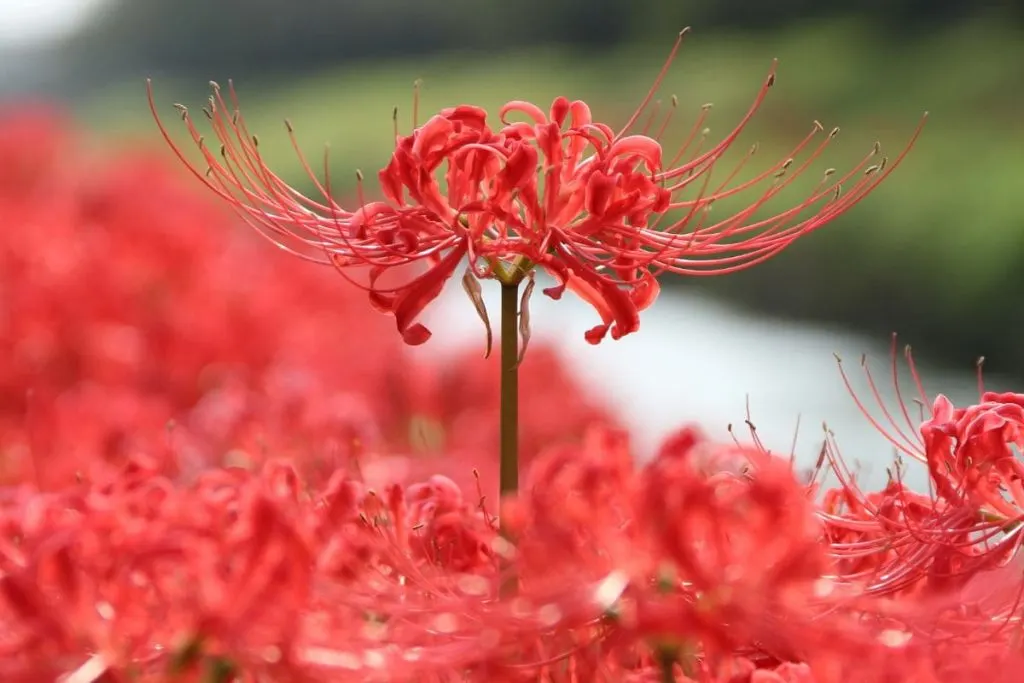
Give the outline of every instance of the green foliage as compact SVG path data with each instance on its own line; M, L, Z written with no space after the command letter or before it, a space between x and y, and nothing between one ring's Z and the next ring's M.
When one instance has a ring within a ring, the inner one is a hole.
M65 51L87 74L103 71L126 73L135 65L197 75L212 67L247 75L314 67L345 60L429 54L456 45L466 48L502 52L552 43L605 48L630 40L643 41L666 27L698 26L705 30L738 29L757 32L812 20L856 16L870 21L874 29L898 38L959 24L981 12L997 12L1000 8L967 0L864 0L855 4L833 0L672 0L517 0L513 2L464 0L164 0L111 0L105 11ZM1022 10L1007 1L1000 14L1001 19L1020 22Z
M115 0L87 29L64 48L64 55L86 72L127 73L135 65L194 75L212 67L247 75L292 71L348 60L429 54L456 45L469 49L508 50L552 42L581 45L604 44L624 39L631 7L626 0L519 0L514 3L466 0L216 0Z

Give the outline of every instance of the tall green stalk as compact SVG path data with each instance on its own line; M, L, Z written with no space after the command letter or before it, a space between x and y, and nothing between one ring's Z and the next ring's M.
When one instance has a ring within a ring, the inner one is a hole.
M500 494L504 495L517 492L519 480L518 436L519 422L519 344L518 327L519 305L519 281L501 284L500 410Z

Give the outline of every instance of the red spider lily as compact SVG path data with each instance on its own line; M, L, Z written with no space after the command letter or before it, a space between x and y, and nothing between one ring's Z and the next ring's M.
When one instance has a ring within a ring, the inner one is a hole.
M933 490L927 495L914 494L902 483L902 460L891 473L888 487L876 493L864 493L844 463L830 434L822 453L839 482L839 488L826 493L821 514L844 580L857 582L873 593L928 593L933 595L957 591L1013 560L1024 541L1019 478L1022 470L1012 448L1020 448L1024 398L1019 395L985 392L979 375L980 403L959 410L942 394L930 401L924 389L908 346L905 351L920 415L915 421L898 378L896 339L894 335L892 351L893 387L898 401L895 411L886 406L872 373L864 366L870 390L882 413L877 419L856 395L844 370L843 378L859 408L900 454L927 465ZM1004 630L1016 617L1024 591L1024 582L1018 581L1018 592L1005 592L999 609L989 604L987 629ZM965 593L960 604L972 604Z
M203 156L205 168L192 165L159 120L150 88L150 104L165 139L195 175L273 242L307 259L333 264L350 280L366 272L365 287L377 309L393 314L404 340L411 345L425 342L431 334L417 319L428 304L437 297L462 260L468 257L473 276L517 283L537 266L548 271L558 282L544 292L557 300L568 287L596 308L603 322L585 334L595 344L609 333L615 339L639 329L639 315L658 295L657 276L665 272L696 276L728 273L748 268L775 255L800 237L830 222L866 197L902 160L910 145L892 162L871 163L878 146L856 167L835 179L832 168L804 201L772 215L764 215L765 206L808 170L839 130L835 129L814 147L820 124L785 158L747 181L734 182L746 160L713 184L712 172L743 131L775 82L773 69L741 123L717 145L703 149L705 109L682 146L667 159L660 142L672 114L655 128L656 107L651 104L680 46L683 31L645 99L619 132L593 120L588 104L558 97L547 111L529 102L511 101L499 110L500 127L492 128L483 109L466 105L443 110L418 127L414 106L413 133L402 137L395 128L396 150L378 177L384 198L346 209L331 197L329 176L321 184L303 157L302 162L323 198L304 197L268 168L239 110L233 87L226 99L216 83L206 112L221 150L210 150L184 107L179 107L191 138ZM709 219L711 204L762 188L746 209L718 222ZM407 266L426 264L424 271L413 275ZM647 125L636 126L647 111Z

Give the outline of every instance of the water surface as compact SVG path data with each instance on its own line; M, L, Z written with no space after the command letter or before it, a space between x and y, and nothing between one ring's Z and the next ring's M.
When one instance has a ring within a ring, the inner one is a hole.
M649 456L667 432L693 421L717 438L728 439L730 423L744 439L747 405L759 436L769 448L788 454L794 448L800 464L812 465L821 450L824 423L833 432L845 458L862 466L864 483L882 484L896 449L863 416L841 380L835 356L840 355L859 395L872 407L876 406L861 370L861 356L866 353L875 378L893 413L899 415L892 385L889 339L873 339L817 325L787 322L741 313L723 304L687 292L665 292L643 317L640 333L591 347L583 338L584 331L598 322L595 311L569 294L557 303L539 294L539 285L531 306L534 339L554 344L589 388L605 396L631 428L639 457ZM455 282L428 318L435 335L425 352L444 352L462 346L483 344L482 326ZM976 401L978 393L972 366L952 372L919 365L929 400L943 392L958 404ZM493 320L499 313L499 293L496 284L487 282L483 292ZM922 465L909 461L907 480L920 488L927 480ZM907 372L901 373L907 397L916 395ZM911 416L916 424L921 409L911 405ZM986 377L986 385L996 388L995 378Z

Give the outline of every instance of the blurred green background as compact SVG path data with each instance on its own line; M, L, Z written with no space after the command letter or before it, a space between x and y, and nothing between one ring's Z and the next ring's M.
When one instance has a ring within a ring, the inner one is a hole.
M36 96L65 99L89 126L119 145L129 138L154 141L154 129L144 102L143 77L154 76L161 106L172 123L175 100L198 106L205 100L207 80L235 79L251 129L259 133L264 156L289 179L308 190L280 120L289 116L307 153L316 158L324 142L330 142L335 186L343 193L355 167L374 172L386 162L391 143L391 107L408 112L414 79L423 78L422 111L466 101L492 107L515 97L544 103L559 94L587 99L599 118L613 125L624 120L644 93L681 26L695 27L664 88L681 99L677 127L680 135L705 102L713 102L712 137L728 132L750 104L774 57L780 60L778 84L739 148L758 140L761 168L784 156L816 120L844 131L820 166L843 169L857 162L877 138L891 154L903 147L925 109L931 112L926 131L906 163L873 196L821 233L803 239L782 256L738 276L673 281L759 312L830 323L879 336L898 330L927 360L966 368L982 353L993 370L1024 378L1024 101L1024 5L947 0L870 0L854 4L827 0L589 0L125 0L100 2L81 27L55 43L0 50L0 59L13 68L0 86L4 100Z

